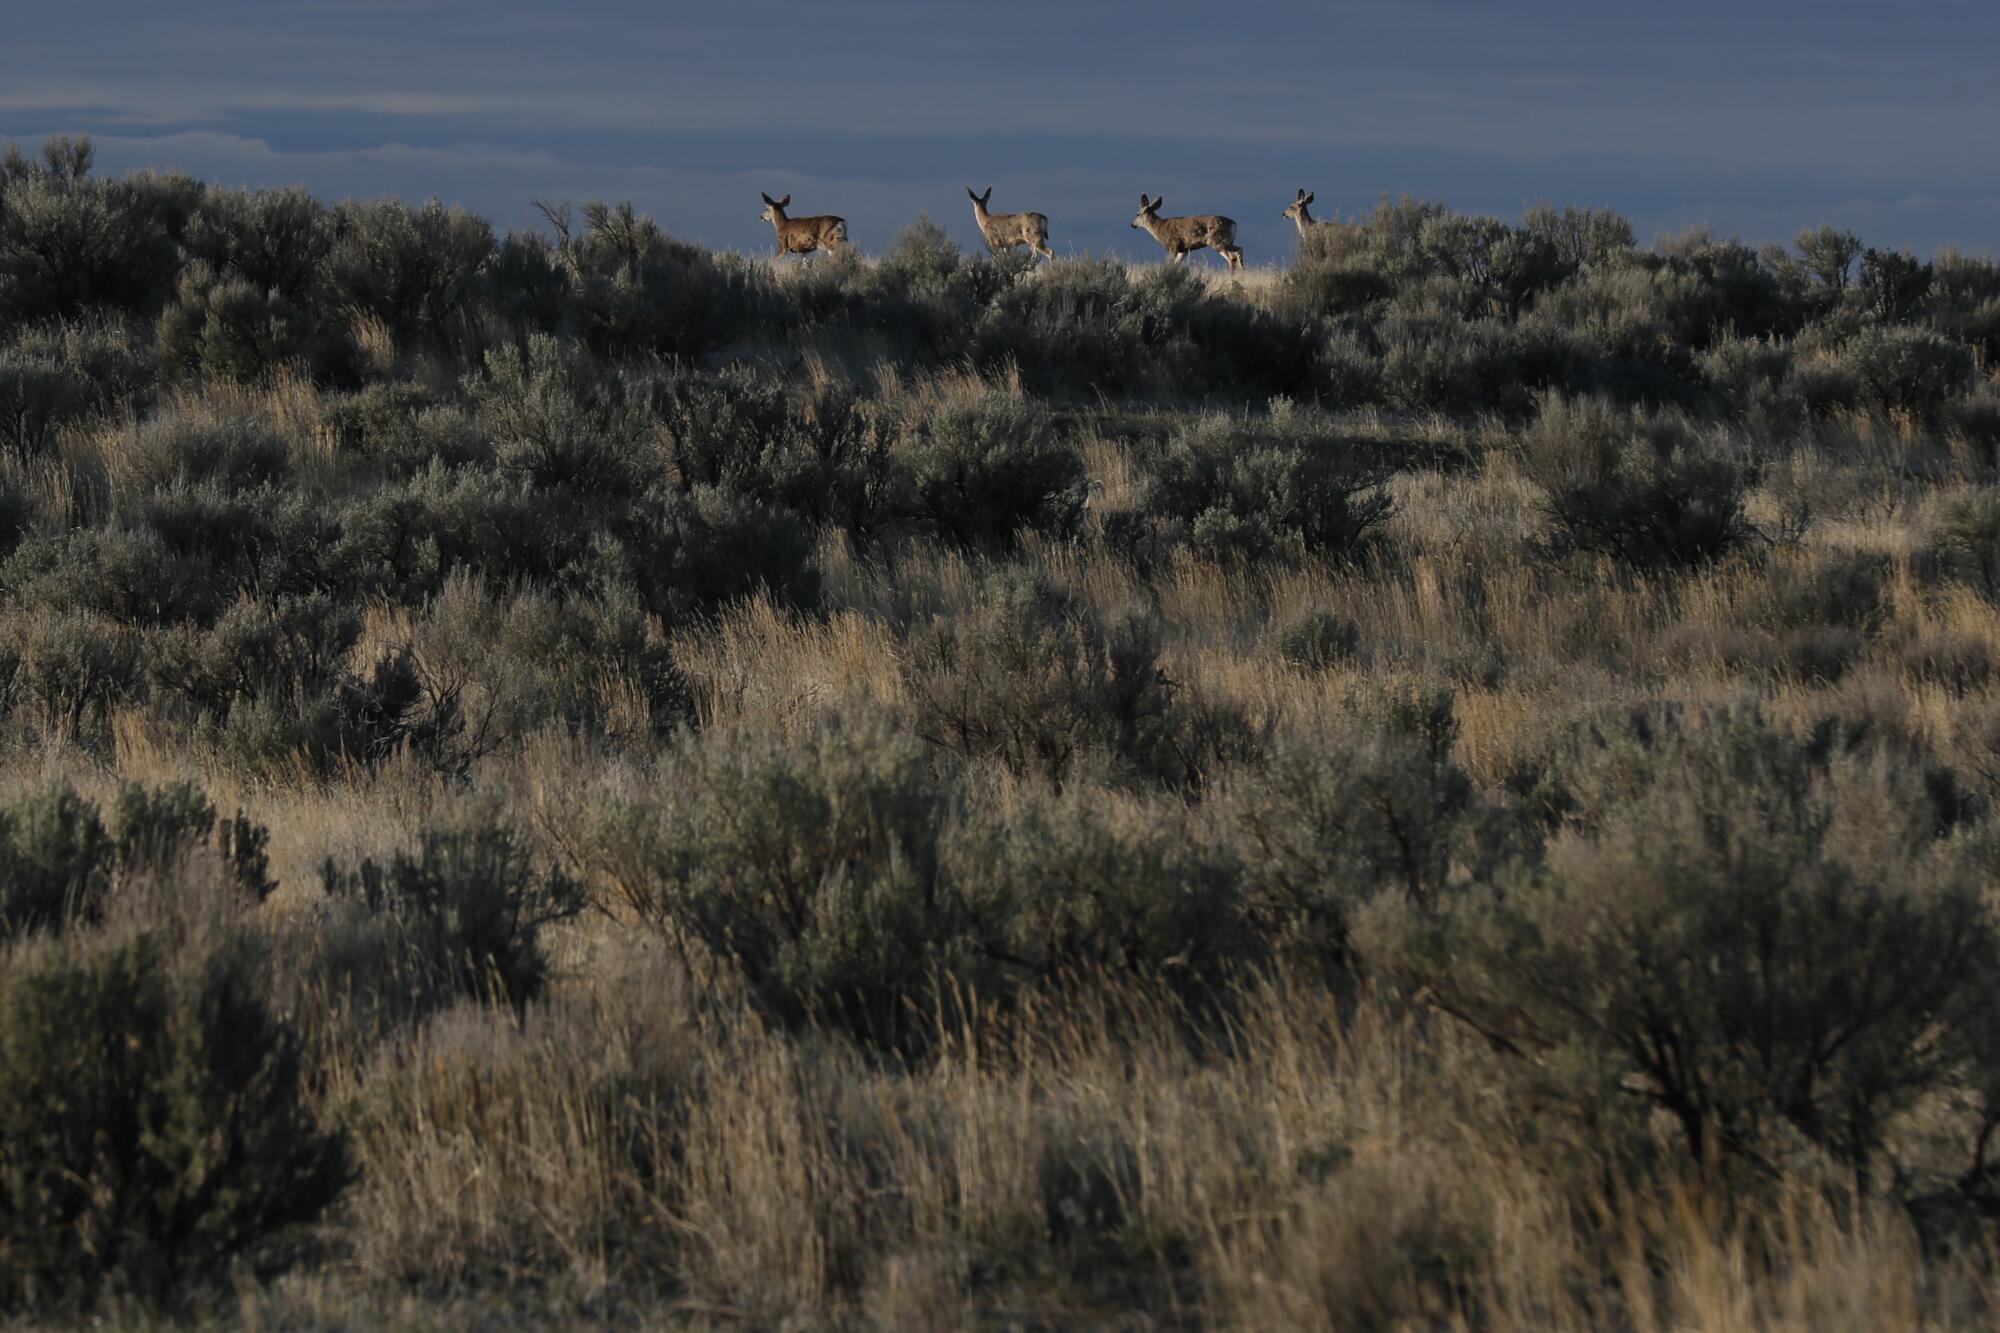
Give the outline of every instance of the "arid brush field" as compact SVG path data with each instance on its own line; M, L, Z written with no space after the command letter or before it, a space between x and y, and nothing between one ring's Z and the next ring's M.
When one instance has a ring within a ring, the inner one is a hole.
M546 230L502 236L464 212L92 174L87 143L6 158L0 205L0 1316L36 1326L504 1329L535 1327L1850 1330L1992 1327L2000 1298L2000 264L1881 251L1827 228L1763 252L1701 233L1640 245L1617 215L1538 206L1516 226L1406 199L1311 236L1281 269L975 256L921 220L879 258L750 259L687 246L627 207L550 208Z

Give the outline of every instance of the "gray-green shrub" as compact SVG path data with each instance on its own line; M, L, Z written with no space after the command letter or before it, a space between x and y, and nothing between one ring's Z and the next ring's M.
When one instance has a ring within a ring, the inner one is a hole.
M349 1178L344 1137L320 1125L305 1096L298 1042L287 1026L269 1014L251 986L253 967L238 947L211 948L197 958L169 959L162 944L144 936L73 949L47 944L16 953L0 976L0 1254L0 1308L77 1315L108 1294L164 1303L226 1278L236 1265L278 1259L269 1242L324 1215Z

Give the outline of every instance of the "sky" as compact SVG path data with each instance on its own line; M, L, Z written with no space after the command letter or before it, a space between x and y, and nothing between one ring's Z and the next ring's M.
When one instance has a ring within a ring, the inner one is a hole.
M92 135L103 171L175 167L229 186L304 185L327 198L436 197L482 212L502 228L536 225L534 199L629 199L677 236L727 248L769 248L758 192L793 195L793 212L841 213L862 249L877 252L922 211L969 247L979 240L963 188L994 186L993 207L1047 212L1057 253L1157 253L1129 224L1142 191L1165 195L1165 211L1232 215L1252 264L1284 259L1293 233L1279 215L1298 187L1314 190L1316 216L1358 215L1386 194L1411 194L1513 219L1533 200L1616 208L1645 239L1700 224L1759 245L1824 222L1848 227L1873 244L2000 253L2000 6L1989 0L1679 0L1639 4L1621 0L1222 0L985 0L824 0L820 3L471 0L19 0L0 21L0 139L31 144L54 132Z

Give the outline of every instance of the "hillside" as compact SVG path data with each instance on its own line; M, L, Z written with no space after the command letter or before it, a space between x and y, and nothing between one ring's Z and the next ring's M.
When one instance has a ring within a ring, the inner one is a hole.
M545 231L502 235L463 211L92 174L88 144L61 140L0 168L0 1305L22 1320L315 1327L980 1327L1975 1328L1994 1322L2000 1014L2000 264L1948 252L1922 260L1825 228L1763 253L1702 233L1641 245L1611 213L1538 206L1515 225L1406 199L1305 239L1287 266L1247 272L965 254L920 221L886 254L775 262L689 247L626 206L550 207Z

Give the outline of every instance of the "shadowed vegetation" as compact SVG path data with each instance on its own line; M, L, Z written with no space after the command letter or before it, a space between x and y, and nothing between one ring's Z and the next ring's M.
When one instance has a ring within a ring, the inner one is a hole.
M546 228L503 235L458 209L93 175L89 145L60 139L0 166L0 1314L45 1324L286 1327L1133 1327L1585 1329L1991 1327L2000 1237L2000 861L2000 265L1949 251L1921 260L1828 228L1761 251L1702 232L1642 244L1615 214L1537 205L1516 224L1406 198L1308 235L1287 267L1241 274L964 252L920 221L886 254L776 263L688 246L626 205L543 206Z

